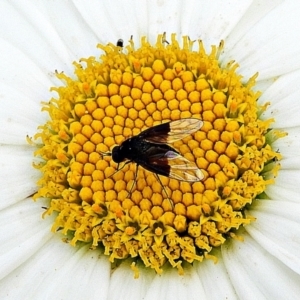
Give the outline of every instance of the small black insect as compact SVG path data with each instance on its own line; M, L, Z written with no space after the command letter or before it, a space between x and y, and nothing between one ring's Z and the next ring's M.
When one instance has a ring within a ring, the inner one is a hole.
M123 39L120 39L118 40L116 45L119 47L123 47Z
M204 175L194 162L192 162L180 155L179 152L167 144L180 140L200 129L204 125L201 120L194 118L187 118L161 124L147 129L136 136L127 139L119 146L115 146L112 150L112 152L103 153L104 156L112 156L113 161L118 164L117 172L120 170L126 165L131 162L135 162L137 166L134 183L129 192L130 194L135 183L137 176L138 166L141 166L145 169L155 174L164 176L182 181L195 182L203 179ZM120 162L125 162L123 166L119 168Z

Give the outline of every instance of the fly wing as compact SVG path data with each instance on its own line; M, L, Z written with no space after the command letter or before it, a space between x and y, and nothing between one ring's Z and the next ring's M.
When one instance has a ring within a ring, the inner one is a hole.
M186 181L193 182L200 181L205 177L201 170L197 167L195 163L188 160L175 151L164 149L157 147L152 147L147 154L147 159L140 165L150 171L155 173L175 179L182 181Z
M167 160L170 167L170 172L169 177L172 178L183 181L188 181L192 182L201 181L204 177L204 176L203 172L199 169L195 163L190 161L182 156L180 154L173 151L168 151L165 156Z
M180 140L193 133L200 129L203 125L203 121L195 118L188 118L182 119L161 124L147 129L139 134L139 137L144 139L147 141L160 144L168 143L172 143L176 141Z

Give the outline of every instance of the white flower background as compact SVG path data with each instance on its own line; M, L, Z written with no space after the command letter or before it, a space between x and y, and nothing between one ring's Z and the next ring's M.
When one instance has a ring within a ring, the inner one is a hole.
M300 44L300 1L245 0L169 1L162 0L152 1L139 0L133 1L42 1L3 1L0 4L0 187L0 299L215 299L298 299L300 294ZM50 87L61 83L54 76L54 70L63 71L70 76L73 72L72 62L82 57L99 56L100 52L96 47L97 43L115 43L121 37L126 44L132 34L137 45L141 36L146 35L151 42L156 42L157 33L176 33L179 38L183 35L188 35L193 39L202 39L209 50L211 44L218 44L221 39L225 39L225 48L220 59L224 64L233 59L241 65L239 71L246 79L259 71L257 88L263 92L260 102L272 101L263 118L275 118L274 128L281 129L288 133L288 137L276 141L275 146L283 154L282 167L275 184L267 188L268 199L254 203L251 214L258 219L244 229L245 242L231 241L214 253L220 258L215 266L212 261L197 263L187 268L184 276L179 276L176 269L167 271L160 276L140 266L140 279L134 279L128 261L113 271L107 258L85 247L74 248L61 242L61 236L50 232L53 217L41 218L43 201L33 202L30 197L36 190L36 182L41 175L31 167L33 148L26 143L26 135L33 136L39 126L47 121L47 113L41 113L41 101L47 101L51 98Z

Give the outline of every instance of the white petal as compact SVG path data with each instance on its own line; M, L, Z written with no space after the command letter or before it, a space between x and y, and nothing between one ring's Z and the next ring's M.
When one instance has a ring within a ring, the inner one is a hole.
M262 80L281 75L300 68L300 24L298 21L298 13L300 9L300 2L296 1L283 1L280 5L276 6L273 10L255 24L249 28L249 31L244 33L243 36L238 35L238 38L233 37L234 41L228 43L226 50L227 61L233 59L239 63L241 67L239 70L240 74L248 77L259 71L259 79ZM255 14L255 10L251 13Z
M3 95L2 108L0 112L1 131L0 136L2 144L15 145L27 145L26 137L27 135L32 137L37 131L37 127L41 124L45 123L45 113L41 113L41 106L40 101L43 99L36 98L29 92L26 96L10 86L0 83L0 88Z
M98 37L100 42L104 43L113 42L111 43L117 42L118 38L123 38L125 43L130 39L131 35L133 35L135 41L140 39L140 36L147 34L147 1L141 0L126 2L118 0L113 2L103 2L95 0L89 1L89 6L84 2L78 0L73 2L86 23L94 34Z
M202 285L206 295L207 299L232 299L230 300L238 299L237 295L234 289L230 278L227 273L227 271L223 262L223 258L219 253L219 251L214 251L213 255L214 255L218 258L218 262L215 264L212 260L206 259L203 262L194 264L194 266L197 270L199 278L201 279Z
M262 248L249 236L246 233L242 235L245 239L244 242L232 241L222 247L222 252L226 268L236 291L238 295L239 299L286 299L287 297L290 299L297 299L300 292L300 277L289 268L284 265L269 253Z
M146 269L142 266L138 266L139 270L139 278L134 280L134 274L132 270L131 272L130 266L131 262L124 261L117 269L113 271L111 278L109 289L109 299L113 300L124 299L130 299L135 300L144 299L145 295L147 292L155 276L155 272L152 270Z
M300 203L294 203L277 200L278 201L265 200L257 201L255 206L251 207L251 214L258 219L245 228L248 233L253 237L257 243L274 256L285 264L291 269L300 274L300 259L299 255L300 251L300 228L299 224L300 222L299 218L300 212Z
M154 41L157 34L164 32L168 32L168 35L173 32L180 32L180 17L182 9L183 2L179 0L171 1L173 0L167 0L165 1L159 1L154 5L148 4L148 23L147 25L148 33L152 39L150 39Z
M207 49L210 49L210 45L218 45L221 39L225 39L235 27L237 23L241 20L251 4L251 1L240 1L236 0L226 1L219 0L211 1L199 1L196 0L192 1L188 1L183 9L179 33L181 30L183 34L188 35L193 39L202 39Z
M0 187L1 193L0 210L17 202L33 194L37 189L36 185L37 181L40 177L40 172L36 170L32 167L33 158L33 154L34 148L28 145L29 146L0 146L0 156L1 176Z
M31 101L34 101L34 98L40 98L39 102L40 101L45 99L41 98L48 92L51 82L48 77L46 72L29 57L26 55L22 49L21 50L5 40L0 38L0 45L1 57L0 64L1 70L5 70L1 78L1 84L6 85L10 88L21 94L17 99L21 102L24 95L28 97L31 96ZM22 103L18 102L19 106L22 107ZM27 105L26 101L23 107ZM53 65L51 69L53 71ZM38 118L40 116L35 116Z
M300 70L296 71L282 76L278 79L265 91L260 99L260 103L270 102L271 104L266 111L262 116L263 119L275 118L274 128L283 128L283 129L291 127L300 126L300 120L299 116L300 106L299 96L300 90L299 84L300 76Z
M88 299L109 300L108 293L110 270L110 265L106 257L99 258L99 253L88 250L88 246L82 247L73 247L60 241L59 235L55 235L48 243L43 246L35 256L30 259L23 265L3 280L0 283L4 288L0 290L1 300L6 294L11 299L24 299L24 295L28 299Z
M298 126L299 127L289 128L283 129L283 131L288 133L288 135L275 141L272 145L272 148L276 150L277 148L281 154L282 154L284 158L291 158L296 157L300 155L299 151L300 147L300 127Z
M193 268L186 268L184 276L179 275L176 269L163 270L165 271L160 275L156 275L152 283L149 287L146 295L144 299L149 300L155 299L168 300L168 299L172 300L176 299L181 300L185 299L190 300L205 299L205 293L203 287L199 278L196 272Z
M89 1L89 7L79 0L74 3L94 33L100 37L100 41L111 42L117 41L117 39L122 38L127 42L132 34L135 41L138 41L140 36L146 35L151 42L155 42L158 34L166 32L168 37L171 33L176 32L179 37L182 35L190 35L192 39L200 38L205 40L205 45L210 48L210 44L219 43L221 38L224 38L231 30L243 15L251 1L240 1L234 0L226 2L219 0L213 2L209 1L198 1L188 2L167 0L167 1L150 2L143 0L136 0L129 3L119 0L112 3L93 1Z
M1 80L0 86L1 94L1 98L0 123L1 123L0 136L2 144L15 144L22 145L27 144L26 139L27 134L32 135L35 133L38 125L45 123L46 118L46 114L41 112L41 101L45 101L49 100L51 95L49 89L52 84L46 74L38 67L22 52L8 43L2 40L0 43L1 58L0 63L0 69L5 70L5 74Z
M296 202L300 202L299 196L300 192L300 171L298 170L280 170L277 177L276 178L276 183L267 186L266 193L269 197L271 199L280 199L284 201Z
M21 50L26 56L42 69L45 75L59 65L64 66L64 71L71 70L72 66L69 64L72 60L64 44L59 37L58 33L54 29L51 23L49 23L46 17L36 7L34 3L39 3L32 1L14 4L11 2L0 1L0 11L4 12L0 21L1 28L5 28L7 30L1 30L0 36L2 39L7 41L16 48ZM44 5L48 2L42 2ZM55 65L52 64L56 61Z
M0 279L2 279L28 259L36 254L40 247L50 239L51 235L50 231L52 218L46 218L46 220L42 220L42 213L45 211L40 207L43 206L43 200L36 204L30 199L26 199L21 202L4 210L1 211L0 226L0 238L1 242L0 253Z
M230 33L226 42L229 49L236 47L236 45L251 28L258 22L274 9L274 8L284 1L282 0L267 1L261 0L256 0L252 1L238 1L238 5L241 2L245 2L248 4L247 9L243 14L241 12L239 15L239 21ZM234 12L234 7L230 9ZM234 18L236 16L230 16ZM236 4L236 3L232 5L234 6ZM228 2L230 1L226 1L226 3Z
M0 88L2 93L3 99L2 108L0 112L1 131L0 134L1 142L4 144L10 144L8 145L16 144L23 145L27 144L26 139L27 135L31 136L36 133L36 130L42 115L40 107L37 105L37 101L32 101L33 99L24 95L12 88L0 82ZM21 102L16 101L17 99L21 99Z
M283 158L280 162L280 163L282 170L288 169L291 170L300 170L300 156L294 156L296 157Z
M99 41L97 37L98 33L101 32L103 26L99 26L98 32L93 32L91 28L82 15L81 12L73 1L63 1L58 3L54 1L37 1L39 2L34 2L39 12L41 13L45 20L44 19L42 30L46 32L46 26L51 26L51 30L46 37L47 40L63 48L67 52L69 57L66 57L64 63L69 65L71 67L72 60L92 55L99 55L100 51L96 47ZM106 23L106 19L101 19L99 14L101 12L103 5L99 1L96 9L95 8L102 23ZM91 3L81 3L90 8ZM59 49L55 50L59 52ZM109 32L111 32L110 28Z

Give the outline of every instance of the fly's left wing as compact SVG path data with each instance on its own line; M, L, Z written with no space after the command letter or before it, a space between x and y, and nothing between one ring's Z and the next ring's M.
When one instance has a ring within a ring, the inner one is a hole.
M200 129L203 125L203 121L195 118L188 118L182 119L161 124L147 129L139 134L139 137L144 139L147 141L160 144L168 143L172 143L176 141L180 140L193 133Z
M175 179L182 181L186 181L193 182L201 181L204 177L204 175L194 162L188 160L175 151L162 149L158 147L152 147L148 154L147 159L140 165L150 171L155 173Z
M190 161L182 156L180 154L173 151L168 151L165 155L165 160L167 160L170 167L170 172L169 177L172 178L183 181L188 181L192 182L201 181L204 177L204 176L203 172L199 169L195 163Z

